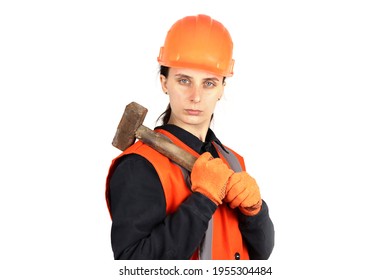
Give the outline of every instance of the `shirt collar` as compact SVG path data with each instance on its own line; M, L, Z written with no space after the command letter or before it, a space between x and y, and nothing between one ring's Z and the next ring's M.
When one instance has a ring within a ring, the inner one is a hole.
M176 137L196 152L200 153L204 152L202 148L206 145L210 145L212 141L213 142L214 142L220 146L226 151L222 144L215 135L213 131L209 128L206 137L205 142L203 142L198 138L189 132L175 125L169 124L167 124L162 126L156 127L156 128L165 130L176 136Z

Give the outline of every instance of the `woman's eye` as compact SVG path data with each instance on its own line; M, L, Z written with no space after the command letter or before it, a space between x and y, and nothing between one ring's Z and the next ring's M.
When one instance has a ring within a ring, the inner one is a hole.
M214 87L215 85L213 82L207 81L205 83L206 88L207 87Z
M180 84L189 84L189 80L187 79L180 79L178 80Z

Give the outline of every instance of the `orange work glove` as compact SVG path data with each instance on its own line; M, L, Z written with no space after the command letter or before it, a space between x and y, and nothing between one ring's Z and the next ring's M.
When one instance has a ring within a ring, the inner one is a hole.
M204 152L195 162L191 173L192 191L201 193L207 197L211 200L217 205L221 204L225 196L226 192L226 186L228 181L230 177L234 172L219 158L213 158L209 152Z
M259 188L254 178L251 177L247 172L243 171L243 172L234 173L231 177L227 185L226 191L226 195L224 201L227 202L232 209L239 207L240 211L247 216L251 216L256 215L260 211L261 207L262 201Z

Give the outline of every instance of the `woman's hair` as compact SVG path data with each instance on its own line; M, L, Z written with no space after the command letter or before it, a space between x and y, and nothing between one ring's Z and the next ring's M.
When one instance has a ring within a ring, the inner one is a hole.
M161 119L162 125L166 125L168 122L170 118L171 114L171 108L169 103L166 109L157 119L156 123L158 123ZM170 68L166 66L161 65L160 68L160 74L162 75L166 78L168 78ZM223 77L223 84L225 81L226 77ZM210 120L210 122L213 118L213 113Z
M160 121L160 120L162 121L162 125L166 125L168 122L170 118L171 114L171 108L169 103L166 109L158 118L156 122ZM161 65L160 68L160 74L164 76L166 78L168 78L169 72L169 67Z

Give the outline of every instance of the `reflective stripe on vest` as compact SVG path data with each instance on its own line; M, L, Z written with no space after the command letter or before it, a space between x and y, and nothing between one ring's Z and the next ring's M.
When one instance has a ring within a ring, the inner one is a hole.
M214 225L213 220L213 216L209 221L207 230L199 248L198 255L200 260L212 260L213 236L213 227ZM237 156L233 151L228 152L223 148L219 145L214 142L212 143L216 150L219 156L224 162L228 164L231 169L236 172L240 172L243 171L240 161ZM191 189L190 172L184 168L179 166L185 179L187 186Z

